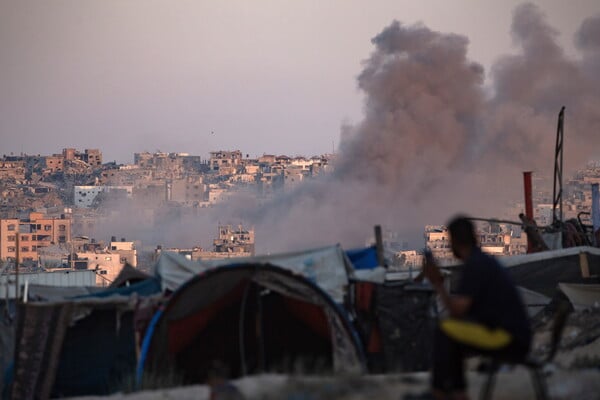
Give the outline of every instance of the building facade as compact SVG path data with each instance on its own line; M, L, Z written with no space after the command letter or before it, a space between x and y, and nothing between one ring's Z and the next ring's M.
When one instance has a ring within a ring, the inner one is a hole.
M17 240L18 238L19 256L19 263L28 262L33 262L38 260L38 249L50 246L56 244L66 246L71 240L71 219L64 216L60 218L50 218L45 216L41 213L31 212L28 219L0 219L0 260L7 261L14 261L17 256Z

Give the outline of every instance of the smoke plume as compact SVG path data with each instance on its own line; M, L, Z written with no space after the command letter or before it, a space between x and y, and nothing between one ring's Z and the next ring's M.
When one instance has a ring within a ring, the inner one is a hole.
M552 172L557 118L560 107L566 106L565 129L565 166L572 169L585 164L600 141L600 96L598 71L600 66L600 17L590 18L583 22L575 40L582 58L571 60L557 43L557 33L547 22L541 10L533 4L523 4L514 11L512 30L516 53L500 58L491 68L491 90L484 86L484 67L467 58L468 39L461 35L438 33L422 25L406 26L396 20L371 40L375 48L358 77L358 86L364 94L364 120L352 127L344 126L344 140L332 175L309 183L276 199L252 216L257 229L257 248L267 251L289 250L320 244L340 242L347 246L361 245L377 223L401 232L415 244L421 241L424 224L443 223L457 211L484 217L498 217L505 200L521 198L521 171L531 170L548 174Z
M465 36L435 32L423 25L407 26L395 20L372 39L374 49L357 78L358 86L364 95L364 119L355 125L342 127L342 142L332 173L303 183L258 208L247 198L198 216L187 215L153 222L149 243L166 243L176 237L185 243L196 242L201 232L216 232L216 221L231 223L243 222L255 227L257 253L278 252L339 243L347 247L363 245L377 223L398 232L414 246L422 245L424 224L442 224L457 212L483 217L500 217L506 201L522 199L522 171L552 174L557 117L560 107L566 106L565 129L565 171L581 166L592 156L600 141L600 15L583 21L574 41L581 57L571 60L558 44L556 30L549 26L541 10L532 4L524 4L515 9L511 28L516 51L500 58L492 67L486 84L484 67L467 58L468 40Z

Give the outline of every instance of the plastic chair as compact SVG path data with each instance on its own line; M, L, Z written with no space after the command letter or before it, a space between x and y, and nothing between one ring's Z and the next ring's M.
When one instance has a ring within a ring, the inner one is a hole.
M524 360L517 362L500 359L492 359L487 379L480 393L480 400L490 400L494 386L497 372L502 364L522 365L526 367L529 371L537 400L548 400L548 394L546 380L543 371L543 367L553 359L558 349L570 309L568 302L561 302L553 319L552 334L549 353L543 358L536 358L529 356Z

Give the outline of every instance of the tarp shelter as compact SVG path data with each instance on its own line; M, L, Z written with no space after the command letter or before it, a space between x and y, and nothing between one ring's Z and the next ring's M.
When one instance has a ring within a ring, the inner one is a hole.
M339 244L310 250L272 255L268 255L243 258L234 258L214 260L206 260L192 261L177 253L171 252L163 252L160 257L155 267L155 274L161 278L163 290L174 291L193 276L213 268L234 264L272 264L299 274L316 284L333 298L338 304L342 304L347 287L354 270L352 264Z
M346 253L352 264L354 269L358 270L373 269L379 266L379 263L377 257L377 250L376 246L370 246L370 247L355 249L346 250Z
M157 314L146 331L138 371L138 382L165 376L180 376L185 384L205 382L211 362L218 361L230 366L232 377L265 371L292 371L300 366L306 371L363 372L365 367L364 358L357 334L342 310L329 295L308 279L282 268L266 264L241 264L212 269L195 277L174 292L162 311Z
M130 265L129 263L126 263L117 276L110 285L109 287L113 288L127 286L139 282L144 281L151 277L151 276Z
M70 288L65 288L62 299L55 301L30 302L20 304L17 314L17 339L14 364L14 380L11 392L12 398L26 399L108 394L133 385L137 360L134 324L134 311L140 304L142 297L154 294L160 297L160 286L157 280L151 279L127 287L111 289L74 298L64 298Z

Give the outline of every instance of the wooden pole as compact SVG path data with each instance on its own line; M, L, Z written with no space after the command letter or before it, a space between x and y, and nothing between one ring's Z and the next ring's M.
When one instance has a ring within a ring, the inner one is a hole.
M19 274L20 252L20 234L17 230L16 236L16 240L15 269L15 298L18 303L19 295Z
M375 240L377 259L379 265L385 267L386 267L385 262L383 245L382 234L382 230L380 225L376 225L374 228L375 232Z

